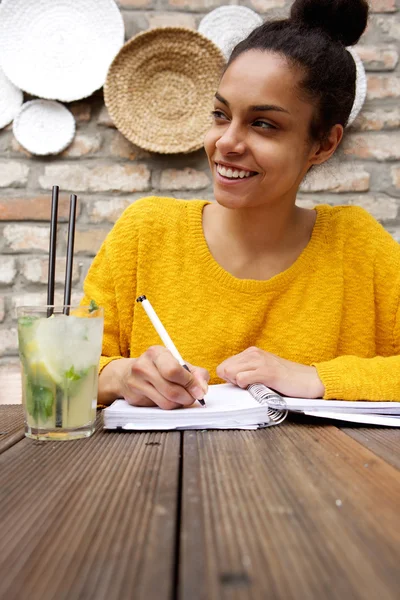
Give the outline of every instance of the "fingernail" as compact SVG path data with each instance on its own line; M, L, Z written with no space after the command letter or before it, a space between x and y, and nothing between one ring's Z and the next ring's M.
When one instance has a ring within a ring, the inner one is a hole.
M196 399L202 399L204 395L204 391L198 386L196 386L192 388L191 391L192 396Z
M207 394L208 390L208 385L206 381L203 381L202 383L203 393L206 394Z

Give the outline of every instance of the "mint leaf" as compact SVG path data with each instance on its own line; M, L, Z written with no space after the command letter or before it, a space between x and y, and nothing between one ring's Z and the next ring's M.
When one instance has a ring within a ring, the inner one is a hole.
M48 388L40 386L27 384L27 408L30 415L36 420L46 421L51 415L52 417L54 400L53 392Z
M37 320L38 317L26 316L21 316L23 317L19 317L18 322L21 326L25 326L29 327L33 325L34 321Z
M89 306L89 313L91 313L97 310L98 310L99 307L95 301L96 300L91 300Z
M69 370L64 373L64 377L72 381L76 381L80 379L81 379L82 375L76 372L73 365L72 365Z

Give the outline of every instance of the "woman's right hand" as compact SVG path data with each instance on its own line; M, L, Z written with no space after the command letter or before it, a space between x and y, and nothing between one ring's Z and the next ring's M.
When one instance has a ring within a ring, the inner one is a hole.
M124 398L131 404L135 406L158 406L166 410L189 406L199 399L203 398L208 388L209 374L204 368L190 366L190 372L183 368L174 357L169 350L162 346L152 346L138 358L118 359L111 362L104 368L99 377L99 402L108 403L117 398Z

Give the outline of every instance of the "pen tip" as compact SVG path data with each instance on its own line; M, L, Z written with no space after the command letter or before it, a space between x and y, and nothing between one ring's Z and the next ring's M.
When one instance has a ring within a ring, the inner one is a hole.
M198 401L204 408L206 405L205 400L203 399L198 399Z

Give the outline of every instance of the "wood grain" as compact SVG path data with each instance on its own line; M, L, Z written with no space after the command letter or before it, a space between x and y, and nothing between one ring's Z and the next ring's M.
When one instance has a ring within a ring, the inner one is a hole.
M345 433L369 449L375 454L379 456L400 470L400 428L362 427L350 427L346 426L341 428Z
M136 599L170 599L174 580L176 521L176 508L178 488L180 433L109 433L99 430L92 438L73 442L36 442L26 438L0 455L0 600L19 600L26 597L32 600L105 600Z
M24 438L24 419L22 406L18 405L2 405L0 408L0 454L6 450L11 446Z
M201 600L294 599L321 600L364 599L397 600L400 581L398 562L400 547L399 507L400 503L400 472L334 426L300 425L288 422L281 426L258 431L184 432L184 443L180 559L179 600Z

